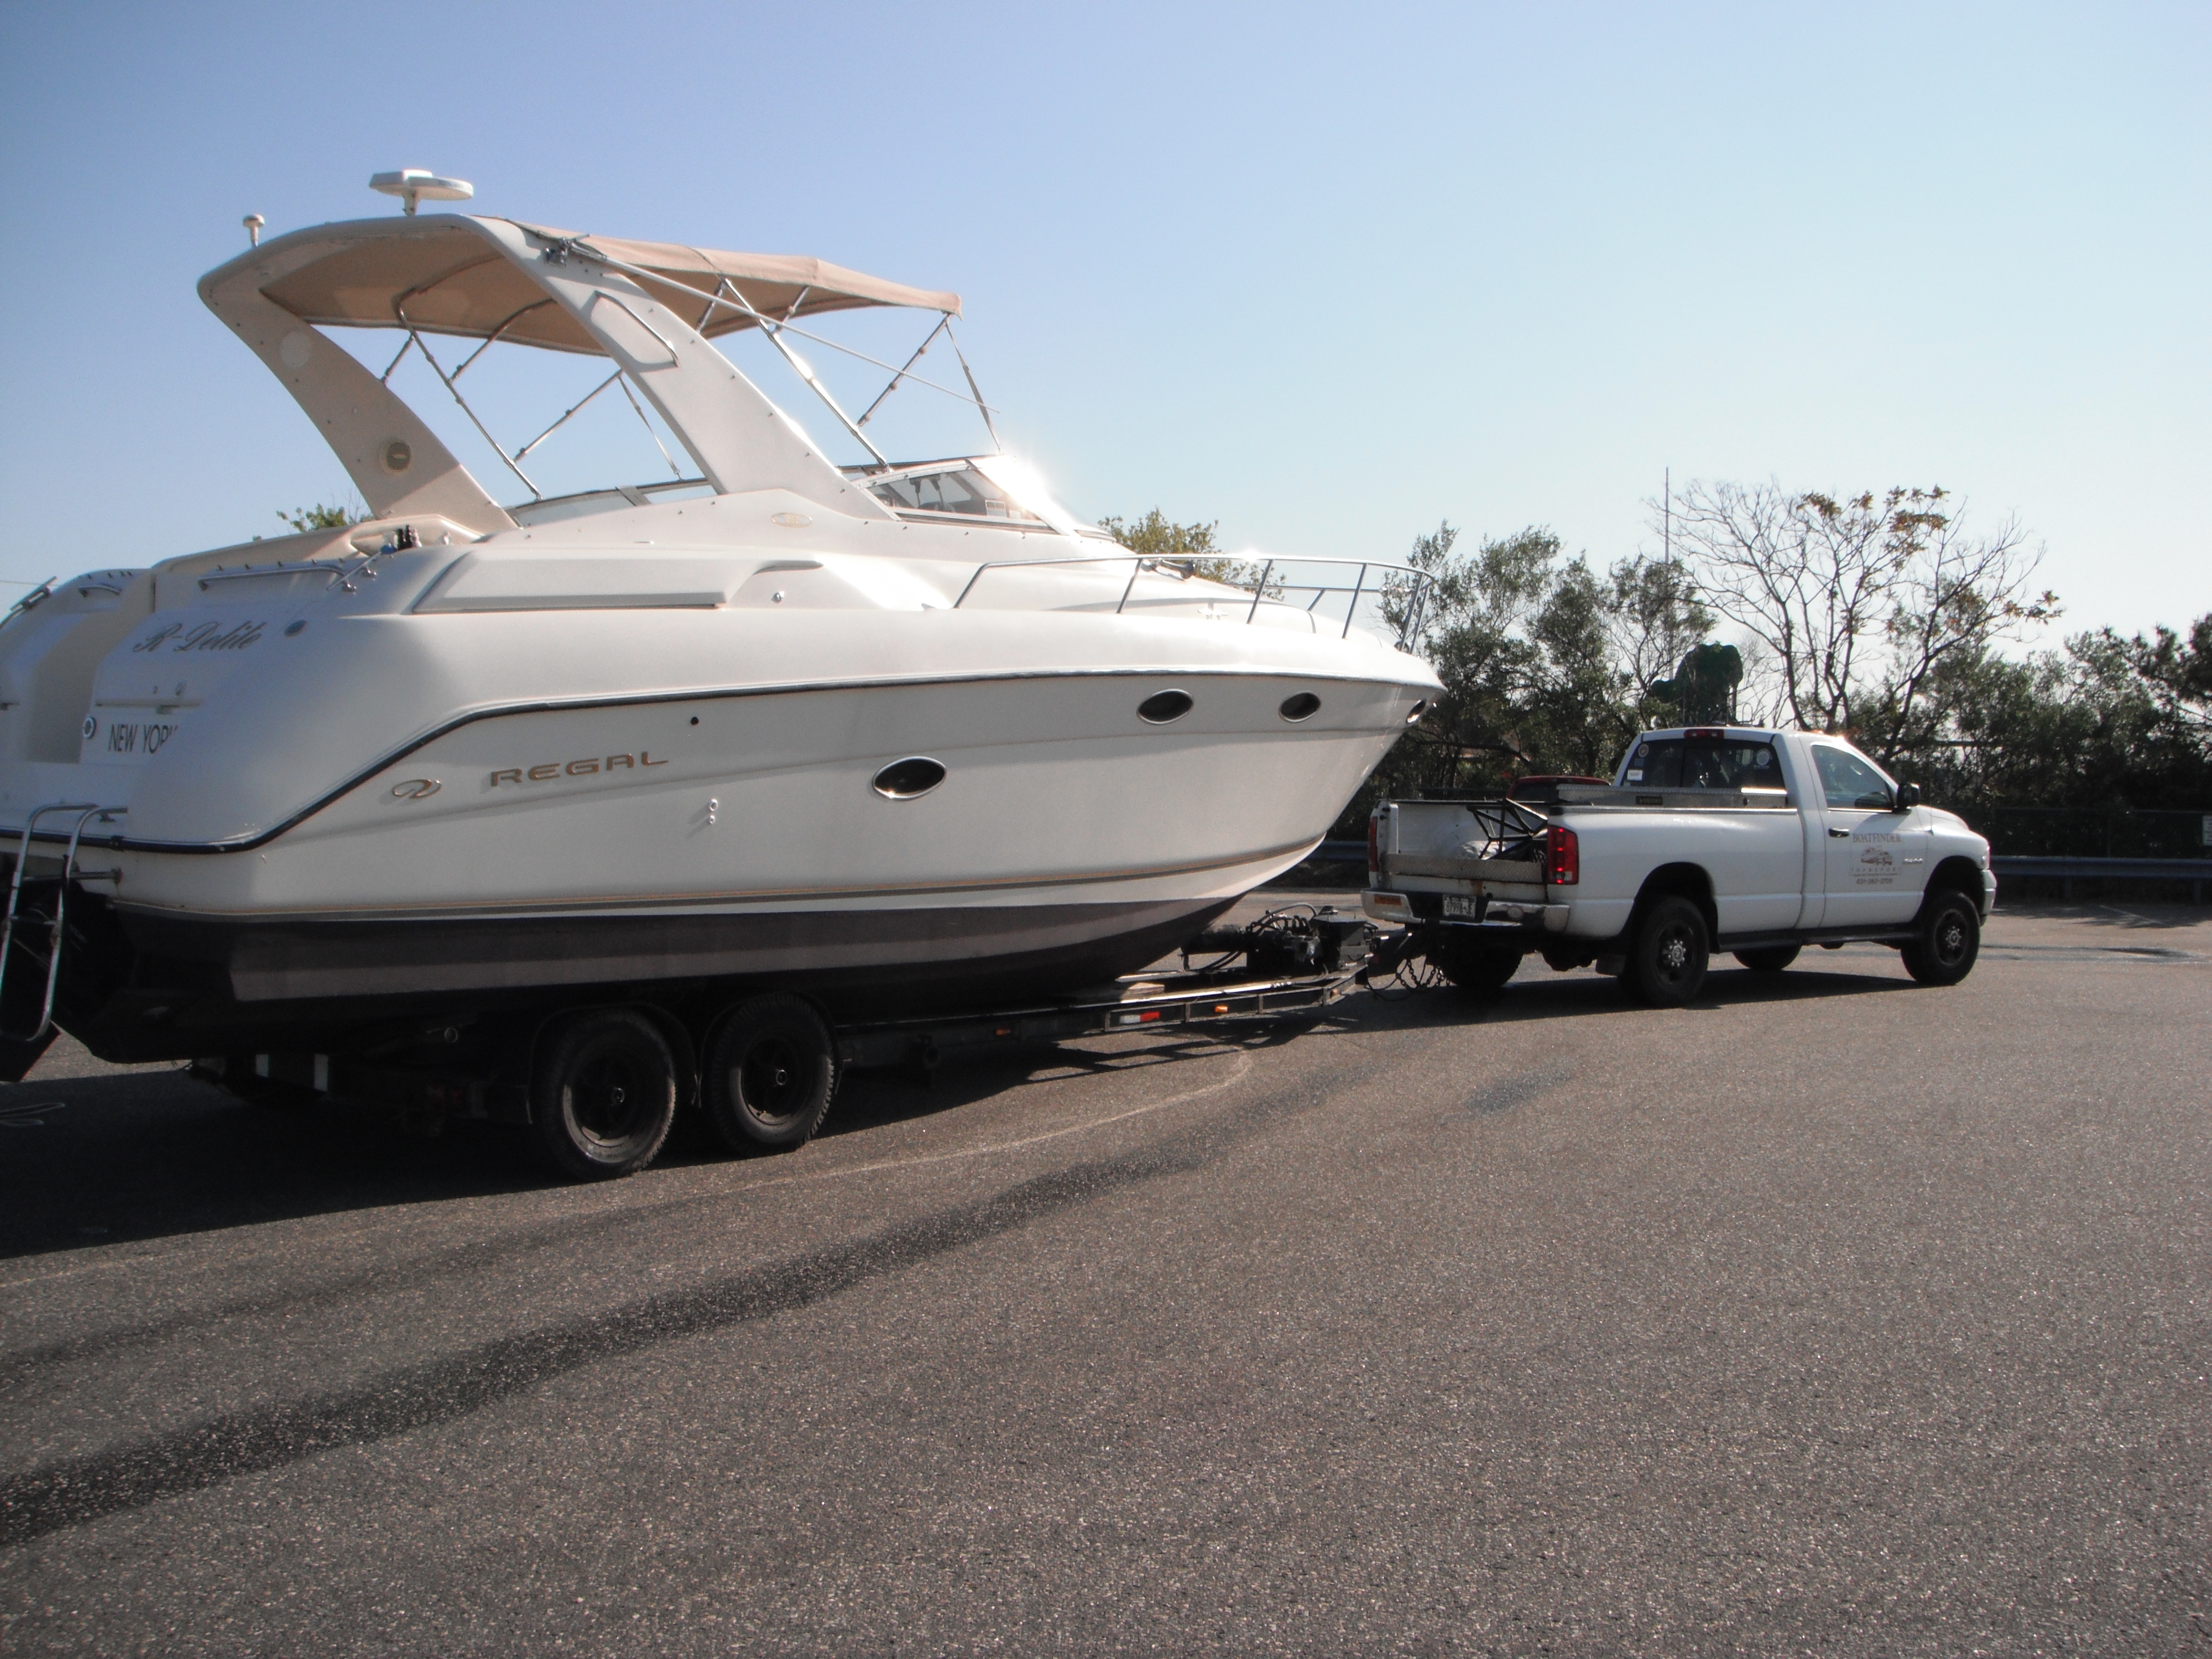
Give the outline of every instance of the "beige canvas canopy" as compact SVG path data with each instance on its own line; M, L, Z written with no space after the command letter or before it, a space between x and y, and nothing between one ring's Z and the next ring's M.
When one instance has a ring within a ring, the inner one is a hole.
M553 349L600 354L601 344L468 217L425 216L325 228L305 258L259 287L265 297L306 322L324 325L412 328L427 333L501 340ZM532 237L574 244L580 252L650 272L663 280L645 284L654 299L676 309L701 333L712 337L757 325L745 313L708 301L718 289L775 320L867 307L911 307L959 315L958 295L923 290L844 269L810 257L730 252L679 245L591 236L522 224ZM679 287L701 295L696 307L683 298Z

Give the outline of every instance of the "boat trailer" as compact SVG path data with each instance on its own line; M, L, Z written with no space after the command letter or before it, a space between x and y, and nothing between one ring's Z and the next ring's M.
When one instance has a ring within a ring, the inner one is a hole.
M848 1070L899 1070L925 1081L946 1058L1097 1036L1267 1018L1326 1008L1377 975L1388 977L1403 957L1402 934L1384 935L1360 915L1297 904L1270 913L1249 927L1208 929L1184 946L1182 969L1131 975L1066 995L1002 1006L896 1018L824 1020L770 986L734 1004L693 1041L680 1035L684 1024L641 1000L631 1011L653 1018L676 1052L678 1105L698 1108L717 1069L767 1068L748 1082L773 1106L789 1077L824 1079L823 1097L799 1133L783 1133L774 1110L749 1121L733 1114L727 1099L744 1090L727 1085L715 1130L735 1150L781 1150L807 1139ZM534 1128L572 1176L623 1173L562 1156L572 1139L550 1116L561 1091L547 1090L548 1030L557 1030L564 1015L553 1012L530 1042L489 1053L446 1030L451 1060L442 1062L418 1044L403 1056L301 1053L242 1054L196 1061L191 1074L258 1104L307 1106L320 1100L382 1105L423 1120L478 1121ZM774 1013L755 1046L731 1045L730 1030L744 1025L749 1008ZM614 1005L586 1012L622 1014L624 1005Z

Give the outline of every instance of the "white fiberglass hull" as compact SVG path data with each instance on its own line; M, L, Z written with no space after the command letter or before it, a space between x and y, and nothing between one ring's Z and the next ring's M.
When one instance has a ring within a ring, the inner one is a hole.
M1400 688L1322 681L1323 709L1292 726L1278 711L1313 679L1250 672L1172 676L1193 706L1174 726L1151 727L1133 714L1160 675L1102 673L744 693L491 715L469 720L399 757L306 820L258 848L221 854L128 854L118 909L133 932L185 955L219 951L244 1002L696 976L830 976L853 984L1000 972L999 958L1064 955L1078 974L1133 968L1310 850L1405 720ZM944 780L917 799L888 799L871 785L884 765L916 756L943 766Z

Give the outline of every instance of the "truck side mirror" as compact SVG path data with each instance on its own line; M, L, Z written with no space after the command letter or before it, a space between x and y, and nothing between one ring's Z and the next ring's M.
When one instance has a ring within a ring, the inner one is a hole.
M1923 794L1920 786L1914 783L1904 783L1899 786L1897 792L1894 811L1902 813L1922 803Z

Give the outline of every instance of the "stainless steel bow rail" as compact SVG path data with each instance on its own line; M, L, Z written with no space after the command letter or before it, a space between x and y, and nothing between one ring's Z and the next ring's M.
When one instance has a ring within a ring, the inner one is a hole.
M1256 579L1250 576L1251 561L1236 560L1235 573L1209 578L1251 594L1242 621L1253 623L1262 600L1315 614L1325 596L1348 594L1340 637L1347 637L1363 597L1386 606L1395 601L1401 608L1396 624L1395 641L1402 649L1419 638L1437 580L1431 574L1395 562L1321 556L1299 556L1262 560ZM1139 576L1152 572L1182 581L1206 576L1189 558L1124 554L988 562L979 564L952 605L961 609L988 573L1000 570L1085 565L1129 565L1129 574L1114 612L1125 614ZM1288 579L1307 565L1355 570L1354 581L1299 581ZM1292 605L1286 596L1300 592L1311 595L1302 606Z
M70 832L61 866L48 951L44 999L39 1023L27 1035L0 1030L0 1039L35 1042L44 1038L51 1027L65 935L66 905L70 885L76 875L74 861L84 829L95 817L106 823L127 813L128 808L64 801L38 806L26 817L10 884L3 927L0 925L0 999L4 999L6 976L10 962L29 850L37 822L46 815L74 811L79 814Z

